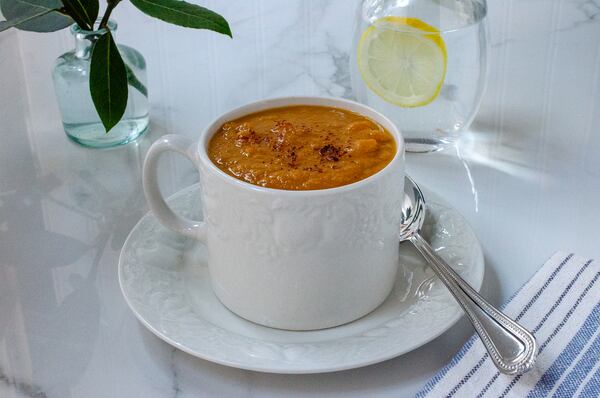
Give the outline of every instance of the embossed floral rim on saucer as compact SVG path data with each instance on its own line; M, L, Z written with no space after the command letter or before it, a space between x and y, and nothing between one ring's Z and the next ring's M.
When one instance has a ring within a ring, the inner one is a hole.
M400 246L400 267L394 290L385 302L373 312L352 323L324 330L295 332L268 328L245 320L232 313L221 304L212 291L206 261L206 249L202 244L174 233L162 227L152 215L147 214L132 230L123 247L119 262L119 282L126 301L140 322L161 339L177 348L194 356L227 366L271 373L321 373L361 367L396 357L419 347L437 337L453 325L462 315L462 311L446 289L412 247L408 243ZM445 258L464 279L477 289L481 287L484 271L484 259L479 242L465 219L431 192L425 191L428 202L428 218L425 223L424 234L441 256ZM180 214L200 220L199 185L194 185L175 194L167 202Z

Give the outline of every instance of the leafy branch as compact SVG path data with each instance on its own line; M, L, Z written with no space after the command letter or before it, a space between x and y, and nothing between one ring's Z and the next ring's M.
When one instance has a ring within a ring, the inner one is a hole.
M63 29L75 23L83 30L100 32L100 37L93 44L90 71L90 91L94 105L107 132L120 121L126 109L128 96L128 86L131 86L147 97L147 89L123 60L110 30L108 23L113 10L123 0L107 0L107 7L97 27L96 22L99 15L99 0L0 0L0 9L6 20L0 22L0 32L13 27L22 30L38 32L51 32ZM222 16L206 8L180 0L130 0L134 6L147 15L172 24L190 28L211 30L232 37L229 25Z

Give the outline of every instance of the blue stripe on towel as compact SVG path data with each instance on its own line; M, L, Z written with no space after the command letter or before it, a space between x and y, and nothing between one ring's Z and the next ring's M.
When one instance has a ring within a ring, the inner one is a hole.
M428 394L446 374L451 369L458 364L463 357L469 350L477 339L475 335L470 338L454 357L449 364L444 367L416 396L416 398L421 398ZM545 282L531 299L530 299L516 319L517 321L524 316L529 309L538 299L544 291L555 278L557 275L571 259L575 255L572 253L567 256L551 274ZM509 303L521 291L526 284L525 284L509 299Z
M592 261L590 260L581 268L567 285L551 308L547 312L542 319L532 331L533 335L540 330L550 316L562 302L573 286ZM486 351L477 363L449 393L448 397L452 397L462 386L466 384L471 377L480 369L489 355ZM487 390L491 387L498 377L501 374L497 371L488 382L482 391L479 396L483 396ZM514 320L519 321L526 312L524 309ZM525 307L529 309L531 305Z
M519 313L515 319L518 322L525 314L529 309L537 300L541 294L558 273L575 254L571 253L562 261L556 269L550 276L541 288L524 307L522 311Z
M583 398L596 398L600 396L600 367L594 374L593 376L587 383L579 396Z
M561 323L554 329L552 333L540 347L538 353L540 355L545 348L560 331L564 326L568 320L592 287L600 276L600 272L598 272L579 297L575 303L568 312L565 316ZM515 386L517 382L521 379L522 375L519 375L514 377L510 384L506 388L500 396L499 398L505 397L511 389Z
M562 375L568 369L600 325L600 302L594 308L580 329L553 363L542 376L528 395L527 398L536 398L543 397L553 388L555 384Z
M547 320L560 304L564 298L571 289L580 276L587 268L591 263L591 259L580 269L574 277L565 288L559 297L550 309L544 316L538 324L532 331L534 335L541 329ZM483 397L484 395L498 378L500 375L500 373L496 371L492 377L478 395L477 398ZM484 359L488 357L487 351L483 357ZM478 363L477 369L482 365ZM471 377L472 375L468 376Z
M569 373L557 389L553 397L557 397L573 396L575 392L583 381L595 366L600 356L600 336L598 336L573 369Z
M426 396L445 375L449 370L459 363L462 358L468 351L476 340L476 336L472 336L465 344L459 352L455 356L448 365L444 368L426 385L424 389L419 392L414 398L422 398Z

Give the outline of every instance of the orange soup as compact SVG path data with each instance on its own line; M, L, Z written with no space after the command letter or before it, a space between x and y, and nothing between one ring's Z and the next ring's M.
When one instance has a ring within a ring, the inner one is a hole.
M208 148L208 154L213 163L226 173L241 180L264 187L288 190L313 190L342 186L367 178L384 168L395 156L396 144L392 135L379 124L363 116L343 109L320 106L288 106L254 113L226 123L212 136Z

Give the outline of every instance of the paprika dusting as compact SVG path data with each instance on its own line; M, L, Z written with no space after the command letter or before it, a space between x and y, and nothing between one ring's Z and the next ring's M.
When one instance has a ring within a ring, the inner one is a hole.
M215 165L228 174L249 183L265 187L288 190L308 190L332 188L357 182L378 172L392 160L396 152L396 144L392 135L379 124L361 115L342 109L332 107L300 105L275 108L247 115L225 123L211 138L208 148L209 157Z

